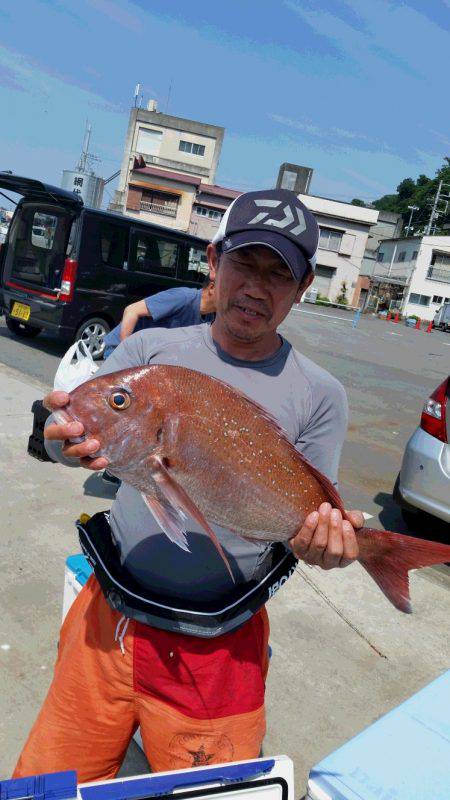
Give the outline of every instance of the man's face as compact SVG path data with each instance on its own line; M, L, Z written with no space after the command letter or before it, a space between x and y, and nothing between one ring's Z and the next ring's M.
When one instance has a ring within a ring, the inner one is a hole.
M215 275L217 313L229 334L242 341L257 341L276 329L287 315L294 301L298 301L312 279L311 275L300 285L293 277L288 267L276 252L267 247L258 245L246 247L221 256L219 266L214 266L214 257L209 259L212 263L211 278Z

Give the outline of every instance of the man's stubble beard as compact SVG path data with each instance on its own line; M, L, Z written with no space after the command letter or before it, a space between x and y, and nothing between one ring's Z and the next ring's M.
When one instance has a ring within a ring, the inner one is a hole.
M222 319L222 321L225 329L228 334L239 341L248 343L257 342L261 340L267 332L262 332L258 334L251 334L250 332L246 333L245 331L240 328L234 329L233 325L230 325L227 319L227 315L225 313Z

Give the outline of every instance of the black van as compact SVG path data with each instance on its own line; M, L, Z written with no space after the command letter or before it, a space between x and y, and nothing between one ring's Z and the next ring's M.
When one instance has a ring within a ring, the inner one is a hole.
M104 336L121 320L124 307L130 303L160 291L178 286L200 287L207 273L206 241L194 236L120 215L84 207L82 199L76 194L31 179L0 172L0 188L23 195L15 210L6 241L0 250L0 304L9 330L20 337L31 338L45 330L68 342L81 338L86 342L94 358L101 358L104 348Z

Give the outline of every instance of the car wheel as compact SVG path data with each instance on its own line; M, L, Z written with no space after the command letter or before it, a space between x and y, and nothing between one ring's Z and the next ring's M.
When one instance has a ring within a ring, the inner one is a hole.
M99 317L92 317L84 321L77 330L75 340L81 339L87 346L94 360L100 360L103 356L105 345L105 338L111 329L109 324L103 319Z
M33 326L21 321L22 320L15 319L8 315L5 315L6 324L9 330L17 336L21 338L34 338L43 330L39 327Z

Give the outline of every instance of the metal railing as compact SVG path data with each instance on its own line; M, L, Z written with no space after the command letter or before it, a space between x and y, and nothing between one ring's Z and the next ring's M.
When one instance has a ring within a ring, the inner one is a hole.
M431 266L426 274L428 279L450 284L450 268L442 268Z
M171 169L190 174L199 175L207 177L209 174L209 169L204 167L188 164L185 162L146 154L142 154L146 164L153 164L157 166L163 166Z
M171 206L164 204L160 204L152 202L142 201L140 203L140 210L142 211L154 213L170 217L176 217L177 213L177 206Z

